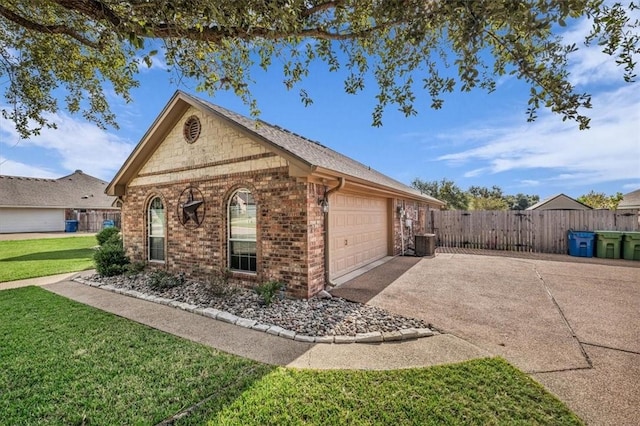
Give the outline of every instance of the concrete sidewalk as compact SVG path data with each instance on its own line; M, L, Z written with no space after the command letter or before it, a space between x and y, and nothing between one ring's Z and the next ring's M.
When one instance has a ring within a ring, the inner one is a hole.
M0 290L4 290L28 286L42 286L66 280L78 275L78 272L72 272L70 273L66 273L48 276L20 280L5 282L0 282Z
M314 344L299 342L230 324L167 306L138 299L91 287L69 280L65 280L42 287L51 292L180 337L210 346L222 351L269 364L299 368L322 369L353 369L386 370L429 366L459 362L471 359L492 356L489 352L452 335L444 334L415 340L374 344Z

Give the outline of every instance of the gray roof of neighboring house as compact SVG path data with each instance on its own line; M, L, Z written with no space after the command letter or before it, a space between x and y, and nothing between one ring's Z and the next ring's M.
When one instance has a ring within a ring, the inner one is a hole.
M206 110L214 112L243 127L296 157L311 165L322 167L343 174L379 184L407 193L411 193L420 197L441 204L445 203L391 178L367 166L316 142L277 126L261 120L254 120L180 91L183 96L188 97L191 101L200 105Z
M574 204L575 202L576 207L581 208L592 209L592 207L586 205L562 193L560 193L542 200L535 204L527 208L526 210L534 210L538 209L551 202L558 199L562 199L568 202Z
M106 182L86 174L77 169L73 174L56 179L37 178L0 175L0 207L64 208L85 209L113 209L112 204L116 198L105 194Z
M623 195L623 198L618 205L618 209L622 209L629 208L627 209L636 208L640 208L640 189L636 190Z

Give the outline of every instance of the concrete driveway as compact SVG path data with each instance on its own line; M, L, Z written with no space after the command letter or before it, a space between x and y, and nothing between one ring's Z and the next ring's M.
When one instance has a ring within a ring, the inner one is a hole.
M640 270L636 262L629 266L608 265L462 254L439 254L434 258L422 260L390 284L368 302L397 313L426 320L442 332L454 334L494 354L502 356L532 376L564 401L589 424L606 425L640 425Z

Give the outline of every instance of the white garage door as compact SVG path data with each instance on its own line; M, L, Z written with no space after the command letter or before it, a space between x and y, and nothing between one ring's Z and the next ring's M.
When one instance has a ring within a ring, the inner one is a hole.
M0 208L0 233L38 232L52 232L65 230L65 220L64 209L35 209L13 208Z
M388 207L386 199L340 193L332 194L330 201L330 228L329 232L330 240L330 276L332 280L388 255Z

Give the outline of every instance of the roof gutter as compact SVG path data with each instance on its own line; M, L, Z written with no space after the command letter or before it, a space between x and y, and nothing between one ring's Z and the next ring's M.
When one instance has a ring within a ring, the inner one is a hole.
M330 239L329 232L329 210L326 210L323 215L324 237L324 261L325 283L325 288L328 286L332 287L336 286L330 281L330 273L329 269L330 265L330 260L329 243ZM329 196L334 193L341 190L345 187L346 183L346 179L343 177L339 177L339 184L325 192L324 196L324 200L328 201Z

